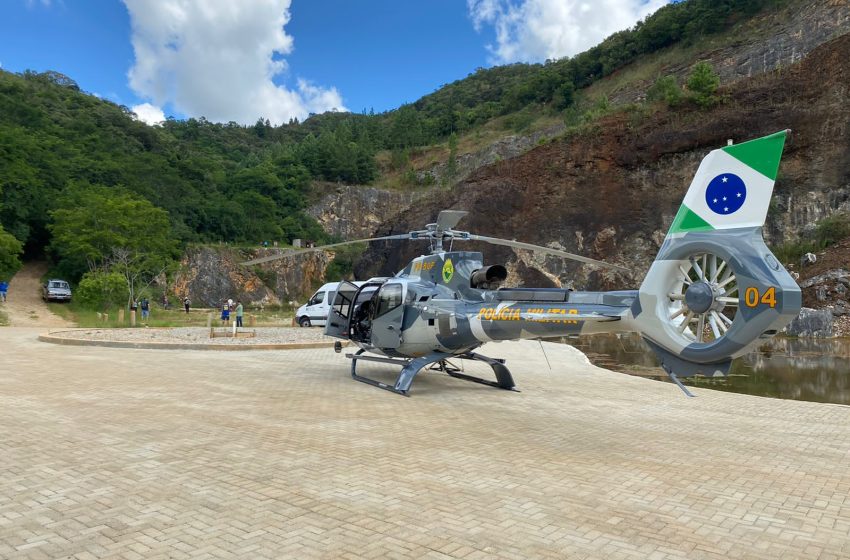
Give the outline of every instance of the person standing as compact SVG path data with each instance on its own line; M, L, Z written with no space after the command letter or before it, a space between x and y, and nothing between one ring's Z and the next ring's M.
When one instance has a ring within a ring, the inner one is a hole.
M228 302L224 301L222 306L221 315L221 320L223 325L228 325L230 318L230 306Z
M140 305L142 317L142 320L146 320L149 318L150 306L149 301L146 297L142 299Z
M188 314L190 310L190 301L189 296L185 297L183 301L183 305L185 310L185 313Z
M8 283L4 280L0 281L0 301L6 302L7 298L8 287Z
M235 308L236 318L236 324L237 328L239 327L243 327L243 314L244 310L241 301L237 301L236 310Z

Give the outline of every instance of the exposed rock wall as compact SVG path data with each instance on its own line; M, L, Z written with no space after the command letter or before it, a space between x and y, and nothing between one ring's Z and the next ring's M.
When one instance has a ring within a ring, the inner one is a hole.
M850 3L846 0L793 0L787 7L743 24L734 41L721 47L699 55L699 59L709 62L720 75L722 83L728 84L791 66L799 62L809 53L823 43L847 32L850 27ZM651 81L633 83L612 95L610 99L615 103L626 103L635 101L644 95ZM682 83L691 69L690 64L672 65L661 68L660 75L677 75Z
M425 189L414 191L400 191L361 186L324 184L324 193L319 200L307 209L307 213L315 218L327 233L346 239L368 238L383 223L411 205L419 198L429 191Z
M331 259L325 253L309 253L260 265L244 266L239 263L252 259L275 254L275 249L240 250L224 247L197 247L188 249L181 262L181 269L175 277L172 291L181 298L188 296L195 305L216 307L229 298L253 305L277 305L293 300L302 300L319 284L323 282L324 271Z

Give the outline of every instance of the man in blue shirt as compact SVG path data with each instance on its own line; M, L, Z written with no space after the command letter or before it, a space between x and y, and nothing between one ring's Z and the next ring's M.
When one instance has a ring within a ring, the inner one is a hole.
M5 302L7 298L8 284L5 280L1 281L0 282L0 300L4 301Z

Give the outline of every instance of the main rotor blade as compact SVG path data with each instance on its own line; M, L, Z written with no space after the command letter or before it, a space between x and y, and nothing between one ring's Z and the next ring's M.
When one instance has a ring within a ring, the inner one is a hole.
M468 238L471 240L478 240L493 244L524 249L546 253L594 265L613 269L625 272L631 271L629 268L593 259L547 247L520 242L509 240L470 234Z
M461 219L467 215L468 211L456 210L444 210L439 213L436 224L438 229L442 231L453 229Z
M258 258L240 263L245 266L259 264L290 257L291 256L305 253L321 251L352 244L375 241L386 240L393 240L412 239L410 233L387 236L354 240L330 244L310 248L287 250L282 253L274 255Z

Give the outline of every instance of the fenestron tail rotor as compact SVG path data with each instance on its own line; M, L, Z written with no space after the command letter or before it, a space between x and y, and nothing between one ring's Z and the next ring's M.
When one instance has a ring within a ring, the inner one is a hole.
M408 233L354 240L301 249L285 250L277 254L258 258L241 263L245 265L252 265L265 263L292 256L307 253L328 250L352 244L376 241L397 240L428 240L431 245L431 253L439 253L444 250L443 246L445 241L480 241L492 244L540 252L585 263L590 265L628 272L628 268L578 255L557 249L505 239L471 234L467 232L453 229L468 212L460 210L445 210L440 212L436 222L427 225L425 230L412 231Z

